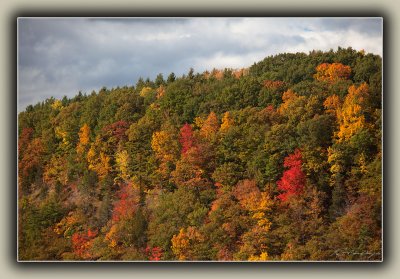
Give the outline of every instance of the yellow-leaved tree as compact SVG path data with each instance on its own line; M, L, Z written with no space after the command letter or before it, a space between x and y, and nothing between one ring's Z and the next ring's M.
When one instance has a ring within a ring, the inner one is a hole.
M245 232L241 237L241 244L238 252L235 257L239 260L259 261L268 260L267 245L267 239L266 237L271 227L271 223L267 217L267 213L271 211L273 201L270 197L267 192L261 192L257 186L255 180L243 180L238 183L233 190L233 194L238 201L242 208L246 210L251 218L253 224L248 231Z
M97 137L95 142L93 143L88 151L87 156L88 167L90 171L91 170L95 171L98 175L100 179L104 179L110 172L112 170L111 165L110 158L106 153L101 150L101 141L100 137Z
M46 166L43 175L43 180L47 183L53 186L56 185L57 182L64 186L67 185L68 181L68 171L66 158L63 156L57 155L53 155L50 160L50 161Z
M215 136L219 128L218 118L217 118L216 114L212 111L204 122L200 130L200 135L204 138L210 141L215 138Z
M180 260L196 260L196 244L201 244L204 240L203 235L194 227L189 227L186 229L181 228L179 233L173 236L171 240L172 245L171 248L176 257Z
M230 127L234 125L234 121L229 111L227 112L225 112L222 119L222 123L220 127L220 132L224 133L229 130Z
M333 113L335 111L338 129L334 134L334 145L328 148L328 161L331 166L330 170L332 174L331 184L333 185L341 179L343 173L357 160L362 170L365 168L365 155L361 152L358 154L352 153L348 147L349 145L353 145L353 140L364 132L369 130L371 125L366 120L365 115L368 111L369 86L365 83L363 83L359 86L353 85L349 87L348 92L342 103L341 103L339 98L335 95L329 97L325 100L324 105L328 113ZM359 145L357 148L361 148Z
M166 181L170 178L170 174L174 167L173 166L179 158L179 154L178 133L174 130L167 127L165 130L157 131L153 133L151 141L151 146L157 160L158 158L159 166L156 172L158 175L160 185L161 184Z
M85 123L80 129L79 134L78 132L79 137L79 141L77 147L77 152L80 156L81 155L85 152L90 140L90 127Z
M366 103L369 93L369 89L368 84L364 83L359 86L352 85L349 89L342 106L337 112L337 118L339 125L339 130L337 133L338 140L341 141L348 140L361 129L365 127L366 125L365 119L364 115L366 107Z
M117 152L115 156L115 161L119 172L119 176L124 180L129 180L130 177L129 172L129 168L130 158L128 153L126 150L122 150L122 151Z

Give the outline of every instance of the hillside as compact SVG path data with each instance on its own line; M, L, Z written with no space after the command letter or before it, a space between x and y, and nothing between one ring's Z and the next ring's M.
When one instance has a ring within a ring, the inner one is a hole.
M159 74L155 80L141 79L133 87L104 88L90 94L80 93L73 98L49 99L29 107L18 115L18 260L182 260L221 261L294 260L373 261L382 260L382 60L379 56L340 47L337 51L283 54L268 57L246 69L236 70L228 69L197 73L192 69L181 77Z

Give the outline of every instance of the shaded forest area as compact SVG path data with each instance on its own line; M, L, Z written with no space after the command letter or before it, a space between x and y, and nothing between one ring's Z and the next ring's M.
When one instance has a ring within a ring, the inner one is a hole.
M382 110L382 57L351 49L338 48L327 52L318 51L270 56L246 69L236 70L229 69L198 73L192 70L178 78L172 73L165 78L160 73L155 80L141 79L133 87L104 88L89 95L80 93L73 98L58 100L51 98L26 109L18 115L18 260L133 260L153 261L186 260L213 261L382 260Z

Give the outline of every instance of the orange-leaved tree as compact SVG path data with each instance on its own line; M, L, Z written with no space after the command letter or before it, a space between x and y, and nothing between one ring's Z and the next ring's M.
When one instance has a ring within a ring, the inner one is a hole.
M344 65L340 63L322 63L315 68L317 72L314 76L315 79L319 81L326 81L331 83L336 82L341 80L345 80L349 78L351 74L351 67L349 66Z

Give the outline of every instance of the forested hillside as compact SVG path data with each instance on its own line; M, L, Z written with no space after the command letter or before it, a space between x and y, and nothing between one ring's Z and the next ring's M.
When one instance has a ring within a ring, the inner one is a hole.
M197 73L193 69L179 78L172 73L159 74L155 80L141 79L132 87L105 88L87 95L80 92L74 98L50 99L28 107L18 115L18 260L141 260L145 261L194 260L207 261L378 260L382 260L382 78L382 57L340 47L337 51L283 54L268 57L246 69L236 70L228 69Z

